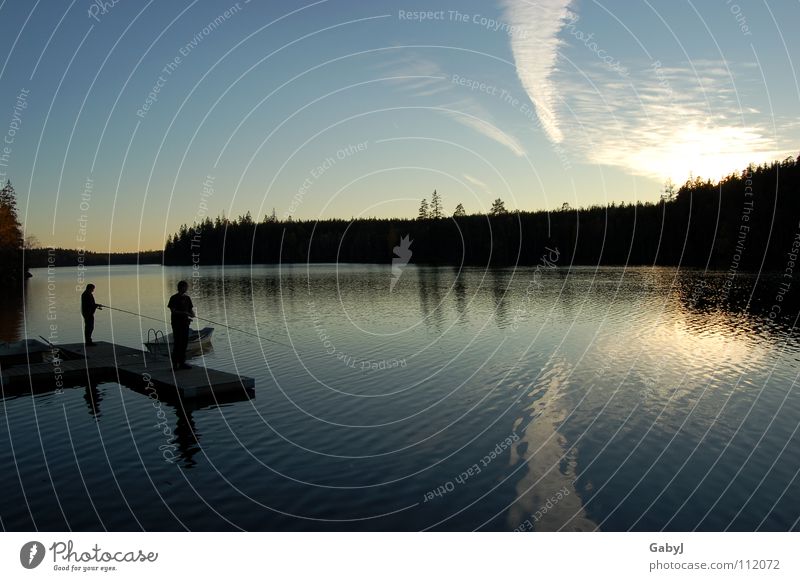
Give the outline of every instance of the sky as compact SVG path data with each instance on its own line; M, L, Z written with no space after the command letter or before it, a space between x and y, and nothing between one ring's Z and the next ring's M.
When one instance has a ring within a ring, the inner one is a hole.
M438 191L448 214L461 202L468 213L485 212L497 197L510 209L533 210L658 200L667 178L679 185L691 176L716 179L754 164L800 154L800 86L798 80L800 1L573 0L287 1L0 0L0 133L0 177L14 183L26 236L35 236L41 245L116 251L160 249L181 224L225 214L300 219L415 216L421 200Z

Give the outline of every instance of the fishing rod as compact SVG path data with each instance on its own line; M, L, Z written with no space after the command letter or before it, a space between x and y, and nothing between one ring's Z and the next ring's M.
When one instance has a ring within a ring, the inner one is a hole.
M285 343L261 336L261 335L239 328L228 325L202 317L197 316L192 318L194 318L235 331L255 337L261 340L267 341L292 349L293 347ZM122 312L143 318L163 323L164 320L123 309L102 304L96 306Z

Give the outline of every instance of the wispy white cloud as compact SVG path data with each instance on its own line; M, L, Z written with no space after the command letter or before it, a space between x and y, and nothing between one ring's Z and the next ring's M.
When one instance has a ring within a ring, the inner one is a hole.
M515 156L525 156L525 149L516 137L500 129L488 109L481 105L476 95L463 96L463 89L449 80L448 76L436 62L418 56L412 53L408 53L398 58L379 65L383 74L388 73L392 78L391 82L396 84L403 90L411 93L416 97L426 97L448 93L452 96L457 96L455 99L440 101L437 105L448 117L509 149Z
M552 77L560 47L563 42L558 35L571 13L569 6L572 0L504 0L504 17L515 31L511 36L511 47L516 66L517 76L532 102L542 126L552 141L560 143L563 139L563 134L559 126L559 119L557 109L559 98L558 89L554 83Z
M515 155L521 157L525 156L525 149L516 137L500 130L498 127L487 121L483 117L471 116L464 114L452 113L451 117L460 123L477 131L483 135L506 147Z
M467 174L463 174L464 179L468 182L480 188L486 192L489 193L489 187L486 183L471 175Z
M408 53L396 58L381 62L378 66L381 73L391 77L391 82L418 97L429 96L444 92L451 88L451 84L447 81L446 76L438 64L433 61L421 57L412 53Z
M558 80L564 103L570 114L562 117L562 128L566 136L565 145L581 153L589 162L619 167L633 174L662 180L668 178L680 183L692 174L714 180L744 168L749 162L759 163L782 157L786 154L786 143L771 130L771 120L746 104L748 97L748 83L742 79L733 85L727 64L713 61L695 61L656 69L643 67L632 73L629 86L612 82L613 76L598 66L583 67L584 78L566 77Z

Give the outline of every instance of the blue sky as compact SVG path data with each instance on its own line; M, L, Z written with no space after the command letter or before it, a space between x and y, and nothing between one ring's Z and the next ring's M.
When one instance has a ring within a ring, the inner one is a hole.
M223 213L234 217L249 210L256 218L272 212L300 219L369 216L414 216L421 199L437 189L448 213L461 201L469 212L485 211L498 196L511 208L527 210L656 199L667 177L680 184L690 175L717 178L748 164L800 153L798 65L800 42L791 25L800 22L798 2L731 2L539 0L399 2L331 0L315 2L204 1L146 2L35 1L7 0L1 3L0 129L6 140L0 171L14 182L27 232L42 243L99 250L157 249L182 222Z

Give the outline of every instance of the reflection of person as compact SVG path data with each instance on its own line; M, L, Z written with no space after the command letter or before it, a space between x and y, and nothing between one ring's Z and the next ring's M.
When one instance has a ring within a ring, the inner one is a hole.
M186 362L186 352L191 319L195 316L191 299L186 293L188 286L187 281L180 281L177 286L178 292L170 297L167 307L171 310L171 324L173 332L173 341L172 364L174 370L191 368Z
M95 285L88 283L85 289L81 296L81 312L84 319L84 329L85 345L92 346L96 345L92 340L92 335L94 328L94 314L97 309L102 310L102 306L97 304L93 296Z
M197 465L197 461L192 458L201 450L199 442L200 435L196 428L191 408L187 408L182 405L181 408L176 408L176 416L177 416L172 443L177 447L179 456L183 461L183 468L191 468Z
M84 394L84 399L88 407L89 413L92 417L97 418L101 415L100 404L103 398L103 397L96 384L90 380L87 384Z

